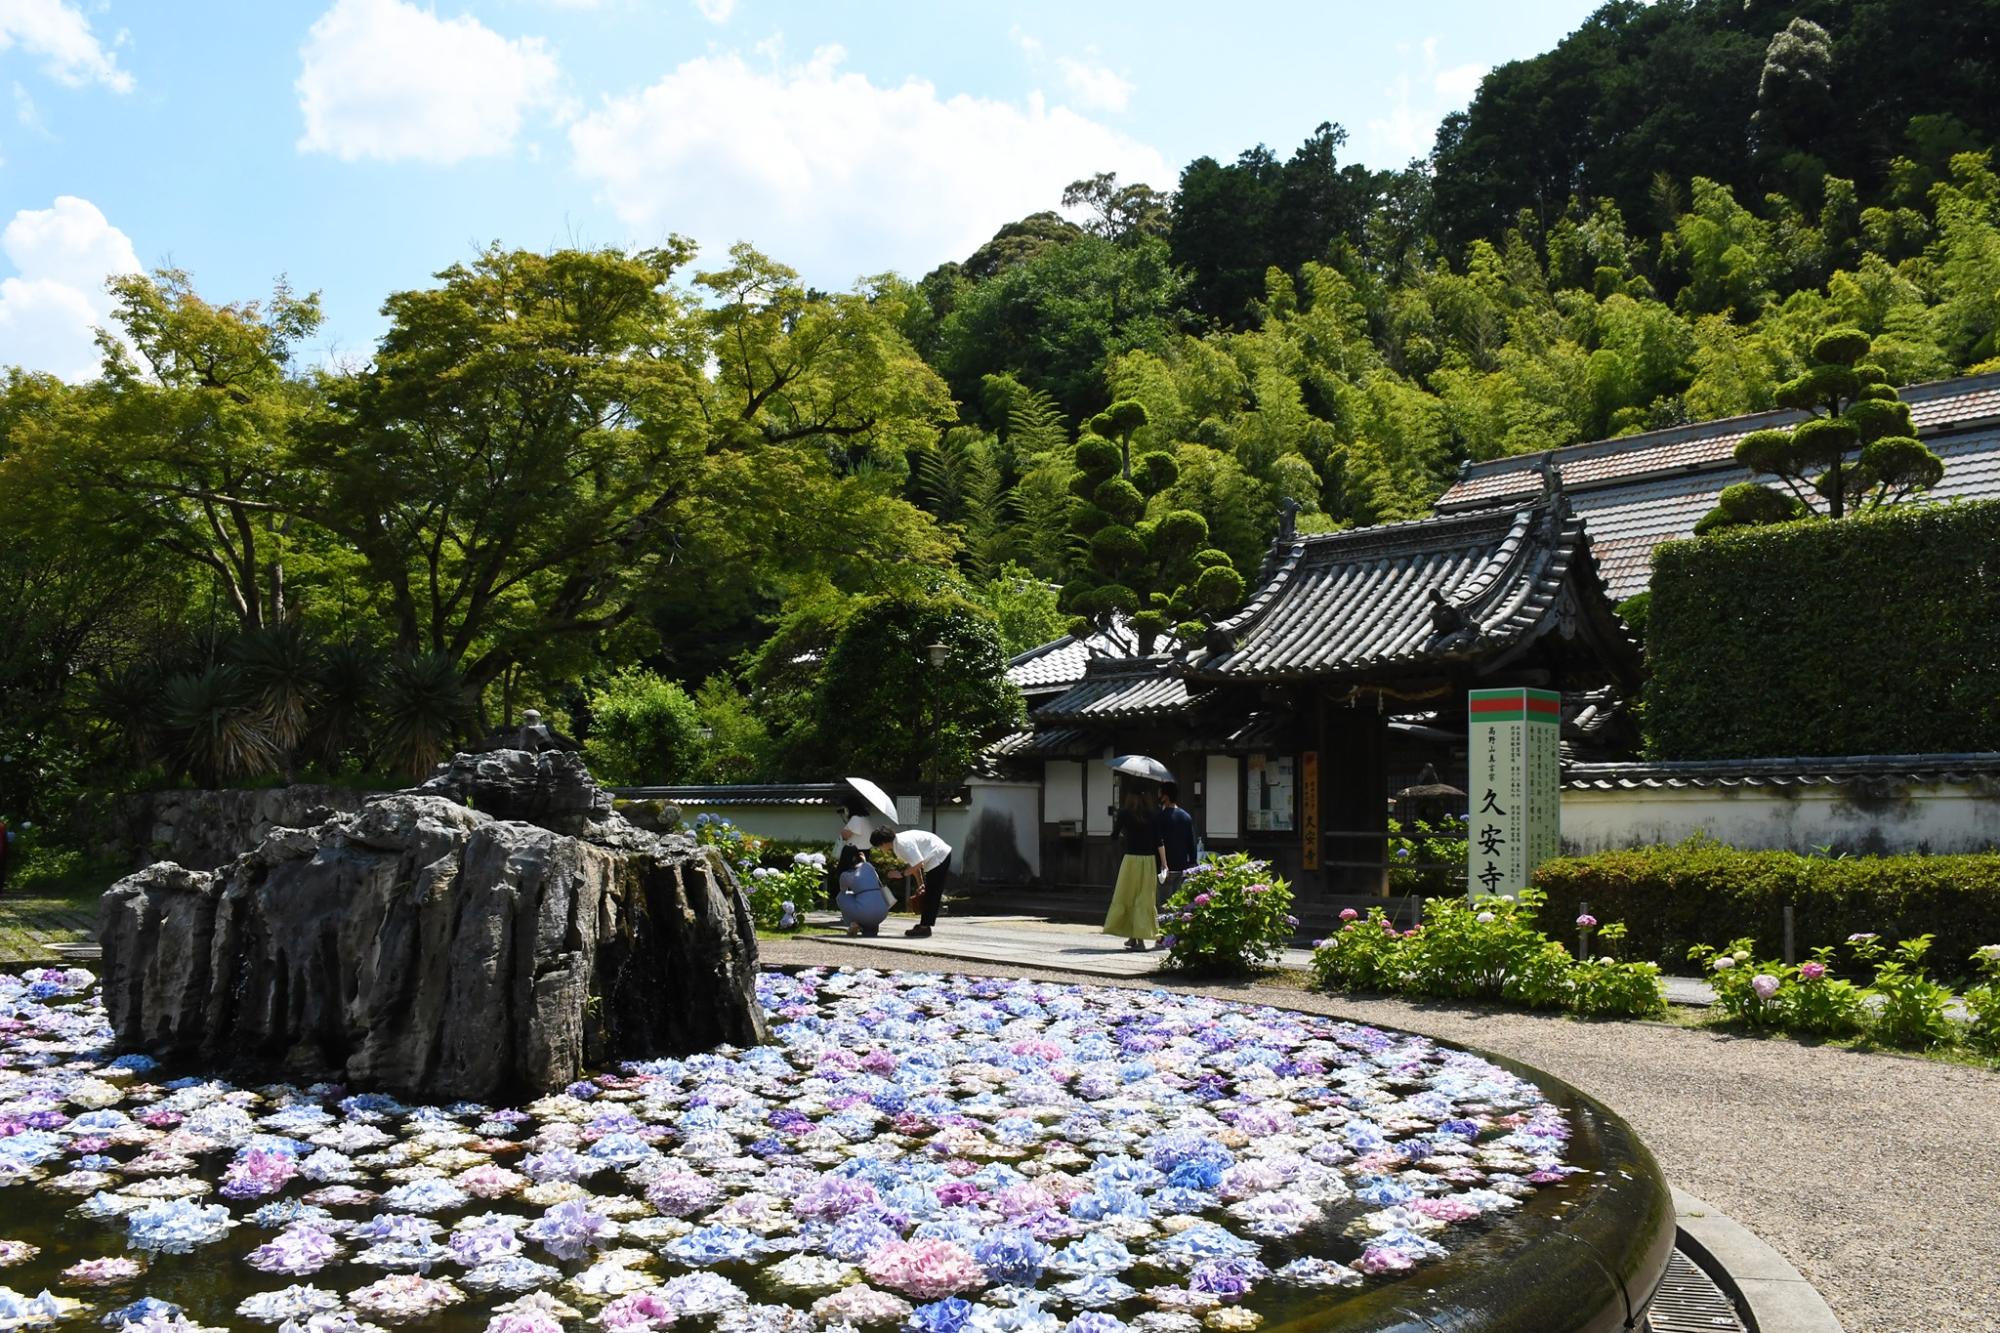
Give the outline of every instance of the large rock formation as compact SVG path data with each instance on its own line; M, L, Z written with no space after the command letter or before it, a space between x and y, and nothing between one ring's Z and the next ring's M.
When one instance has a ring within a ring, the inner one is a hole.
M300 784L276 788L220 790L175 789L132 793L115 798L93 823L105 831L100 853L135 869L159 861L172 861L189 868L206 870L220 868L279 828L315 825L334 814L355 812L373 793L322 784Z
M621 819L572 753L505 751L460 756L420 789L375 798L357 813L331 817L312 829L282 829L212 873L159 863L115 883L100 903L105 1002L119 1042L127 1048L218 1063L254 1062L428 1099L488 1099L560 1087L607 1061L758 1042L766 1034L754 993L756 953L752 920L724 862L682 835L646 833Z

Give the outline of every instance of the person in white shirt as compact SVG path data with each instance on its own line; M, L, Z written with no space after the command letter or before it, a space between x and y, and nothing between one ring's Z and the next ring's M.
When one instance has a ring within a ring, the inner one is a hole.
M953 848L936 835L921 829L911 829L898 832L879 827L870 836L871 846L891 845L894 855L904 868L890 871L891 878L902 878L906 873L912 881L911 901L919 913L919 924L905 931L907 937L924 938L931 936L949 875Z

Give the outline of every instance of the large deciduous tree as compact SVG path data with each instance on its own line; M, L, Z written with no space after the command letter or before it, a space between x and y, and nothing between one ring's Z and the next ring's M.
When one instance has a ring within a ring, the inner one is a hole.
M861 294L809 295L791 271L739 246L728 267L696 277L705 302L670 285L693 248L678 239L656 250L535 253L494 248L441 274L441 286L393 295L385 308L392 322L372 365L334 386L335 418L316 436L311 457L330 484L314 515L362 551L401 647L457 661L476 690L517 662L573 654L628 624L677 581L703 579L727 551L746 548L747 563L893 559L887 548L941 550L921 514L850 479L859 460L928 444L948 403L942 386L897 331L898 313ZM884 522L849 527L837 512L849 498Z

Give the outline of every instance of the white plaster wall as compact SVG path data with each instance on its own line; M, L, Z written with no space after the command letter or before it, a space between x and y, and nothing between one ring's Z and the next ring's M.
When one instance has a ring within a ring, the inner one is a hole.
M1561 829L1564 852L1578 854L1680 841L1699 832L1734 847L1810 852L1818 848L1854 853L1957 853L2000 849L2000 796L1972 786L1909 786L1884 799L1859 798L1848 787L1565 790L1562 794Z
M976 881L1025 885L1040 877L1041 786L1032 782L1008 782L973 779L968 782L970 801L964 817L966 829L963 841L954 841L954 847L964 847L966 855L961 872Z
M1085 762L1085 832L1091 835L1108 835L1114 830L1112 808L1116 800L1116 776L1105 763L1099 760Z

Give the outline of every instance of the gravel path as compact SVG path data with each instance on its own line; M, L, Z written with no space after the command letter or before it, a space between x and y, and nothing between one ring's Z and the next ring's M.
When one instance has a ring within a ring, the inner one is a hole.
M1174 988L1225 995L1409 1030L1492 1050L1547 1070L1603 1101L1633 1125L1675 1185L1714 1204L1778 1249L1812 1281L1851 1333L2000 1333L2000 1074L1987 1070L1646 1023L1599 1024L1469 1006L1340 997L1268 986L1176 984ZM918 960L892 952L785 939L760 945L766 962L1032 976L1097 984L1152 984L940 959Z

